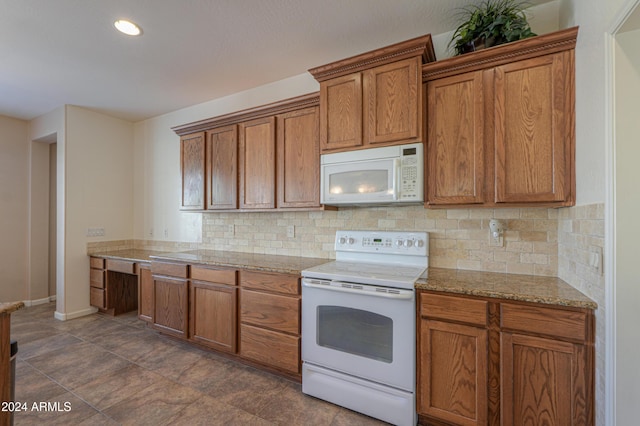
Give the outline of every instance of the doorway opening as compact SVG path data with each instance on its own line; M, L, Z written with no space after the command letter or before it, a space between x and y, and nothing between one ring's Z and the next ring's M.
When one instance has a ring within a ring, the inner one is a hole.
M33 305L50 302L56 300L57 288L57 204L58 197L57 178L58 146L56 133L33 141L31 145L30 229L29 303Z

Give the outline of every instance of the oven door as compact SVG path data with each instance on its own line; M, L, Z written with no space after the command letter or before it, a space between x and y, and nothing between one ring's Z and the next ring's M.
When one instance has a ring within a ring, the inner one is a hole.
M388 203L398 200L398 170L400 162L398 158L387 158L371 160L323 164L321 168L321 203L328 204Z
M415 390L415 291L303 278L302 284L302 358L305 363L310 363L354 376L411 392Z

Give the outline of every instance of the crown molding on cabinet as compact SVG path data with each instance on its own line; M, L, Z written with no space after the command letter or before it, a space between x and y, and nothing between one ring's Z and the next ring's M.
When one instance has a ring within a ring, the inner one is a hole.
M318 82L320 82L338 77L409 58L417 56L421 56L423 64L435 61L435 55L433 47L431 35L426 33L426 35L398 43L321 66L313 68L308 70Z
M171 129L180 136L191 134L241 122L257 119L284 113L309 107L319 106L319 92L315 92L252 108L194 122L172 127Z
M493 47L426 64L422 66L422 80L426 81L497 66L516 61L568 50L575 49L579 26L571 28Z

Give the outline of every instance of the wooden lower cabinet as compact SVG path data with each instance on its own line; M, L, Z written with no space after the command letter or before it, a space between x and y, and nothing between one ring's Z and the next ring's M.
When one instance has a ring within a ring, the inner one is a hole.
M190 281L190 313L189 330L190 340L218 350L230 353L236 353L237 343L237 299L236 270L218 270L208 269L192 266L192 278L196 276L209 277L214 282L195 280Z
M94 257L90 257L90 305L99 309L103 309L106 307L105 286L106 279L105 278L106 274L105 269L105 259Z
M419 331L419 366L418 412L432 418L458 425L486 425L488 414L488 370L489 366L488 335L488 303L480 300L471 300L445 295L421 293L419 307L420 311Z
M139 266L138 281L138 318L144 321L152 323L153 321L154 305L154 285L150 265L141 265Z
M295 275L246 271L240 271L240 344L239 353L241 357L254 361L274 369L296 376L300 374L300 306L301 302L299 277Z
M418 359L417 408L421 425L594 425L594 317L593 310L467 297L421 291L418 315Z
M586 367L585 362L586 346L577 344L519 334L503 333L501 341L502 351L501 373L502 413L502 425L538 425L542 424L555 425L591 425L588 404L594 403L585 401L586 393L584 372Z
M241 355L246 358L294 374L298 374L300 370L300 337L286 334L246 324L241 324Z
M117 315L136 310L138 306L138 281L136 263L132 261L119 260L113 259L105 259L97 257L90 257L90 305L97 308L101 311L113 315Z
M501 303L501 348L500 367L501 419L503 425L547 424L552 425L594 425L594 337L595 323L593 311L584 309L565 309L529 304Z
M444 322L426 319L421 322L421 356L431 361L422 367L420 379L423 385L419 403L421 411L427 415L461 425L486 425L487 415L487 399L488 331L478 327Z
M188 284L188 266L183 264L173 264L169 263L153 262L152 265L154 301L153 323L154 327L165 333L183 338L188 338L189 293Z

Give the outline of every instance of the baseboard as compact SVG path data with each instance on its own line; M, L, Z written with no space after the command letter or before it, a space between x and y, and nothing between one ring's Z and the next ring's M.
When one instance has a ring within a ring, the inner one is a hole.
M54 314L55 319L62 321L70 320L73 319L89 315L96 313L98 309L93 307L89 307L89 308L74 312L68 313L61 313L57 311Z
M24 301L25 307L29 307L48 303L55 300L55 296L52 296L53 300L49 297L44 298L40 299L30 300L26 300Z

